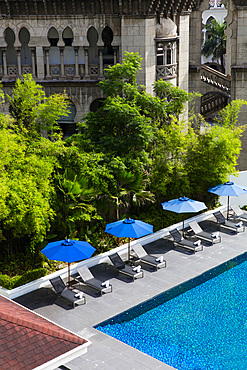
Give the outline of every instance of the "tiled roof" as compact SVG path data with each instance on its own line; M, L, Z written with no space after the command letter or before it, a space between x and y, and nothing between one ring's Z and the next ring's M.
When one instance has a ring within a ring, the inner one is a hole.
M85 343L86 340L62 328L31 311L4 297L0 296L0 370L8 369L15 370L25 369L26 370L32 369L45 363Z

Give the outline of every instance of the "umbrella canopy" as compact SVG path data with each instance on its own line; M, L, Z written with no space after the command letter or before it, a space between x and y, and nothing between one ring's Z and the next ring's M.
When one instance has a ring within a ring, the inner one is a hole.
M227 183L217 185L217 186L209 188L208 191L209 192L213 193L220 196L228 196L227 216L228 219L229 213L229 197L232 196L239 196L245 194L247 191L246 187L236 184L233 182L225 182Z
M162 205L163 209L177 213L196 213L202 210L207 208L205 204L201 202L194 200L189 199L191 198L185 197L181 197L176 199L175 199L162 203Z
M68 279L70 282L70 273L69 269L70 267L70 263L85 259L90 258L95 250L95 248L91 246L88 242L66 239L65 240L48 243L46 247L41 251L45 256L51 260L62 261L68 263Z
M201 202L194 200L189 199L191 198L185 197L180 197L176 199L175 199L162 203L161 204L164 210L171 211L177 213L196 213L202 210L207 208L205 204ZM184 233L184 216L183 218L183 235Z
M149 224L139 220L130 219L126 219L107 224L106 227L105 232L106 232L117 237L139 238L146 235L153 233L153 226ZM130 257L130 241L129 239L128 248L128 260Z

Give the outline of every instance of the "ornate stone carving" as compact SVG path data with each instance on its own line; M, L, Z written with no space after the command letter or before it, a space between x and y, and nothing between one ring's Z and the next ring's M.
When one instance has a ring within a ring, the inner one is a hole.
M169 18L162 18L159 25L158 23L156 26L156 38L163 39L174 37L178 36L177 35L177 27L175 23Z
M162 66L160 65L156 67L157 80L161 79L165 80L174 77L176 77L177 73L177 64L173 64L175 65L164 65Z

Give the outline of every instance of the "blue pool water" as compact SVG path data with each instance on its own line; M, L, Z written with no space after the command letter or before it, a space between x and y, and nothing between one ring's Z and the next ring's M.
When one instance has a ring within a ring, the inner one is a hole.
M247 364L247 255L244 254L182 285L160 295L155 298L129 310L96 326L97 329L179 370L247 370Z

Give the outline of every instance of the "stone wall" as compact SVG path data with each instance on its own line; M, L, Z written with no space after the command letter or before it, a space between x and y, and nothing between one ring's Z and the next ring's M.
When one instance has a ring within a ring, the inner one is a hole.
M139 74L137 82L146 86L146 92L153 94L153 89L152 85L155 80L156 71L155 56L155 43L154 39L155 35L156 17L140 18L126 17L122 17L121 24L121 55L123 55L125 51L132 52L138 52L143 58L141 67L142 69Z

